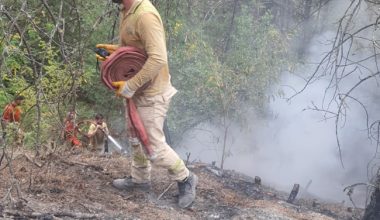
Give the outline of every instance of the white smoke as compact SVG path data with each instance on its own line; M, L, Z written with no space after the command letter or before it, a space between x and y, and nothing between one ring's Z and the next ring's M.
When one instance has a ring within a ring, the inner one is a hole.
M295 182L304 186L312 179L308 192L325 199L338 202L345 201L350 204L349 199L343 191L345 187L355 183L368 182L367 165L376 153L376 145L368 137L366 113L360 104L352 100L348 100L345 119L338 124L338 131L344 168L341 165L335 130L335 119L327 119L330 115L319 111L305 110L313 104L325 107L333 96L334 89L326 90L330 82L328 78L321 78L308 86L308 88L289 102L284 99L278 99L270 104L271 113L273 117L269 119L258 119L253 113L247 117L249 128L243 130L236 126L232 126L227 141L227 145L230 153L224 165L225 169L234 169L252 176L260 176L264 183L289 192ZM186 159L185 152L191 152L191 159L196 159L205 162L217 161L218 166L220 163L224 130L208 124L203 124L189 133L181 144L180 155ZM380 107L379 98L380 90L376 80L371 80L356 89L351 95L360 100L368 112L370 122L380 118ZM316 65L301 65L295 74L283 73L281 82L275 90L281 88L285 93L287 97L300 90L305 84L305 80L298 76L306 77L312 73ZM310 63L317 63L331 47L330 43L336 33L332 31L326 31L313 39L310 46L308 56ZM341 90L345 91L374 70L373 60L366 63L370 70L346 78L341 83ZM347 6L347 1L333 1L329 8L332 13L328 18L335 22L342 14ZM356 27L368 23L372 15L364 7L360 10L359 17L356 21ZM357 188L354 194L354 200L357 205L363 206L366 198L365 188ZM353 48L351 59L359 60L367 56L367 51L360 49L364 46L356 44ZM329 110L336 111L336 105L333 101ZM346 72L353 70L354 66L346 68Z

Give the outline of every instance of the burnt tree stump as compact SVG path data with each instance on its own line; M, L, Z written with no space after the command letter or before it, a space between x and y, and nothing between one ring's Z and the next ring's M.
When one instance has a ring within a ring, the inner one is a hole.
M294 184L293 188L287 200L288 203L293 203L299 191L300 185L298 184Z
M254 180L255 184L255 185L260 186L261 186L261 178L259 176L255 176Z
M370 202L367 206L364 213L363 220L379 220L380 218L380 173L378 173L376 179L374 186L376 187L371 196L371 198Z

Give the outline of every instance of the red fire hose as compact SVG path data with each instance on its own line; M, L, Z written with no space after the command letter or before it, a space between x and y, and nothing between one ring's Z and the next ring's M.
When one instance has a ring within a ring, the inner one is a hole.
M138 73L146 61L147 57L144 51L135 47L128 46L124 47L120 47L114 52L102 63L101 68L101 77L103 82L109 89L113 90L117 89L112 86L111 82L120 81L126 81L128 80ZM150 144L150 142L144 126L138 113L135 104L132 99L126 99L127 104L125 110L125 115L127 126L127 133L130 138L138 138L141 142L145 150L148 157L152 158L154 153ZM147 87L147 83L136 92L137 93Z

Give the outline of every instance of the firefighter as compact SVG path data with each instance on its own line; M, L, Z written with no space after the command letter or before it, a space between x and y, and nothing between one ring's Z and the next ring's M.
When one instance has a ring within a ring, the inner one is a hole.
M16 126L15 129L16 129L15 142L18 146L22 146L23 142L23 133L19 125L21 118L22 111L21 106L25 98L24 96L17 96L12 102L6 105L3 111L1 122L3 133L2 137L5 139L7 135L7 128L10 124L14 124Z
M61 138L68 142L73 148L77 149L81 147L82 145L81 141L77 138L78 132L78 128L75 123L76 114L74 111L70 111L67 116L64 122L64 128Z
M167 53L164 27L159 13L149 0L113 0L113 2L121 5L119 33L119 37L120 41L119 45L102 44L98 44L96 48L103 48L109 53L113 52L120 46L133 46L144 50L147 55L147 60L141 70L133 77L127 81L119 81L113 82L117 95L128 98L132 98L137 107L138 112L145 128L154 152L157 157L154 161L154 165L168 170L171 179L176 181L179 189L179 196L178 205L182 208L189 207L195 199L198 177L187 169L183 161L175 151L167 144L163 130L163 125L170 101L177 91L171 84L167 58ZM113 186L119 189L133 190L137 188L149 190L151 182L151 162L147 157L139 141L131 140L133 155L131 177L123 179L117 179L113 181ZM148 82L152 83L140 93L134 93L140 88ZM102 60L101 56L97 55L98 59Z
M101 152L101 154L108 153L108 141L107 137L109 134L108 128L106 123L104 122L104 118L102 114L99 113L95 115L95 121L90 125L89 130L86 136L90 139L89 144L90 149Z

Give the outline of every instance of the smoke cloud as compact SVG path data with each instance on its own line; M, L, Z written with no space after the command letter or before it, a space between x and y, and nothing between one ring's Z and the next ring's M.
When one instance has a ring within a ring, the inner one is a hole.
M347 100L346 113L338 125L338 131L344 168L341 164L335 131L335 119L328 119L332 115L317 111L308 109L314 105L326 108L330 104L329 110L336 113L337 107L333 89L326 90L330 83L329 77L317 79L306 90L289 101L279 98L270 103L270 117L265 119L256 117L253 111L247 116L248 128L243 129L236 125L231 126L227 139L228 153L224 168L236 170L251 176L260 176L265 184L290 192L294 183L298 183L304 188L309 181L313 181L307 192L323 199L338 202L345 201L347 205L351 204L348 197L343 191L344 187L357 183L367 183L369 179L368 169L375 163L369 163L376 155L376 144L368 138L367 121L367 113L370 122L380 118L379 87L377 80L371 80L356 89L351 95L361 101L367 111L365 112L362 105L353 100ZM208 124L203 124L189 132L180 145L180 154L185 159L187 151L191 153L190 160L198 160L209 163L216 161L220 165L224 131L216 126ZM305 84L304 77L311 74L316 65L331 47L330 43L335 35L335 31L326 31L317 36L311 41L308 53L308 61L315 64L300 65L294 73L283 73L281 81L272 91L283 90L286 98L293 95L295 91L299 91ZM368 67L368 72L363 72L345 78L340 85L341 91L346 91L376 68L372 59L363 64ZM332 1L330 18L335 22L339 15L335 8L343 12L348 3L344 1ZM366 198L366 188L360 187L354 190L354 200L358 206L364 206ZM369 52L361 49L364 45L354 45L350 59L357 60L367 57ZM369 22L371 15L362 8L357 26ZM353 66L346 68L346 72L353 70Z

